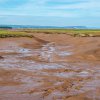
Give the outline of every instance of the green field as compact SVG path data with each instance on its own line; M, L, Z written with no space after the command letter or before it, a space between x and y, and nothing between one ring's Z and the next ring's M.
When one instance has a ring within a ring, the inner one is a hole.
M43 32L41 33L52 34L68 34L74 36L100 36L100 30L86 29L88 30L84 29L34 29L30 30L23 30L28 33L28 32L33 33L40 33Z
M0 38L15 37L30 37L30 35L25 32L19 31L7 30L0 30Z
M88 36L93 37L99 37L100 35L100 30L86 29L88 30L82 29L18 29L16 30L0 30L0 38L13 37L33 37L31 36L35 33L39 33L52 34L66 34L74 36L85 37L90 37ZM29 34L30 33L32 34Z

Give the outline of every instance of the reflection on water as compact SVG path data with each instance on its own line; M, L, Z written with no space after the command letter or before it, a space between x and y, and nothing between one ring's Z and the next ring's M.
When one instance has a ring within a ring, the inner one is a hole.
M75 77L76 73L74 72L64 72L60 73L56 73L53 75L60 77L68 78Z
M53 57L56 51L55 45L52 43L48 43L50 44L43 45L43 47L41 49L40 55L42 59L47 61L52 62L53 61Z
M58 56L62 58L68 56L72 55L73 53L73 52L66 50L70 47L68 46L60 46L56 45L53 43L50 43L43 45L42 48L36 49L30 49L18 47L9 49L8 50L0 49L0 53L1 52L9 53L4 55L3 54L4 59L0 59L0 66L1 68L18 69L16 68L23 70L29 70L34 72L42 76L43 75L47 75L51 77L64 78L68 79L69 78L76 78L74 77L85 78L83 79L90 77L93 79L86 82L86 80L81 82L85 83L82 89L81 90L83 89L83 91L95 90L95 88L98 88L100 83L100 81L98 79L100 76L99 66L97 70L96 68L95 70L96 66L93 70L92 67L89 71L89 65L84 63L84 65L82 65L82 63L76 66L68 66L68 63L55 63L55 56ZM59 68L67 69L65 68L73 69L73 71L69 72L65 71L59 72L54 72L50 74L50 72L46 72L44 73L40 70L47 69L61 69ZM30 56L32 57L37 56L38 58L39 59L43 61L43 62L37 60L37 61L33 59L32 60L28 59L22 59ZM24 82L29 82L29 86L31 84L33 84L33 82L31 79L26 77L23 81ZM56 82L56 85L62 84L62 80L61 82ZM96 95L95 92L93 96L94 100L95 100L96 97L94 96ZM16 54L12 55L10 54L15 52ZM80 81L79 83L76 85L79 85ZM36 84L39 85L41 84L37 84L38 82ZM98 72L95 71L99 70L98 71ZM80 92L79 89L78 92ZM84 66L83 68L81 67ZM82 68L81 70L79 69ZM79 71L76 71L77 70ZM35 81L34 83L35 84Z
M45 45L43 45L43 47L41 49L40 55L42 59L49 62L53 62L54 61L54 57L57 55L58 56L63 57L67 56L72 55L72 52L64 51L59 49L64 49L67 47L65 45L65 48L62 46L58 47L60 46L57 46L53 43L49 43ZM68 45L67 49L69 47Z

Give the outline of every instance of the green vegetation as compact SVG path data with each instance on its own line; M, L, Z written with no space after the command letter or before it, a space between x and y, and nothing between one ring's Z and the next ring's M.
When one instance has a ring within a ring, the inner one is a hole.
M90 37L88 36L93 37L99 37L100 35L100 30L86 29L88 30L82 29L24 29L10 30L9 30L4 29L0 30L0 38L13 37L33 37L33 33L38 33L53 34L68 34L73 36L86 37Z
M24 30L24 32L31 33L40 33L53 34L68 34L74 36L87 37L89 36L94 37L99 37L100 35L100 30L96 29L98 30L88 29L28 29L30 30L26 29L28 30Z
M25 32L18 31L10 30L0 30L0 38L15 37L31 37L31 35L30 35Z

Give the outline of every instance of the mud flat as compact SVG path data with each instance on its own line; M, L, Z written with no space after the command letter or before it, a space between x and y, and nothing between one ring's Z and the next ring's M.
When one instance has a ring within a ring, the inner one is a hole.
M100 37L74 37L64 34L47 34L41 33L35 34L34 32L34 38L28 38L24 37L16 38L8 38L0 39L0 100L100 100Z

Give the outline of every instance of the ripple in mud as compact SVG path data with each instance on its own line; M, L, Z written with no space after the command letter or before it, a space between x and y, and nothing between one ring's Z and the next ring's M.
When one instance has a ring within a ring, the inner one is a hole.
M75 77L76 73L74 72L64 72L60 73L56 73L53 75L64 78L68 78Z
M78 72L77 76L82 77L87 77L93 75L87 71L83 71L79 73Z
M8 80L9 82L13 81L12 82L8 84L9 86L13 84L15 84L14 82L21 82L22 85L19 87L22 89L18 89L20 92L20 90L27 94L27 91L31 89L34 90L29 92L30 94L33 93L32 95L34 95L36 92L37 94L39 93L44 95L45 97L45 99L56 95L58 98L65 96L80 94L80 93L90 91L91 89L95 91L95 89L99 87L100 82L98 81L100 73L99 68L97 69L91 67L91 65L85 63L71 64L60 62L57 63L56 60L57 60L55 56L59 56L60 59L64 59L62 58L65 57L69 56L73 54L74 53L69 50L70 47L68 46L58 46L53 43L49 43L44 45L40 48L36 49L29 49L20 47L12 48L8 50L0 50L0 52L3 52L8 53L3 55L4 59L2 60L0 60L0 67L2 68L11 70L12 69L17 69L25 71L29 71L29 73L27 75L26 72L15 72L16 73L17 74L12 74L15 73L11 71L11 73L6 72L13 77L8 77ZM18 88L16 85L12 90L11 86L4 90L10 91L14 91ZM37 60L33 59L22 59L27 57L37 57ZM6 79L7 77L5 77L3 81L5 81L6 82L5 85L7 86L7 82ZM16 52L16 54L10 54L13 53ZM17 84L20 85L19 83L15 83ZM32 75L29 74L32 73ZM4 89L4 87L1 88ZM97 71L98 69L98 73ZM35 92L34 91L35 88Z
M66 56L70 54L70 53L64 51L64 52L59 50L54 43L49 43L44 45L43 44L42 48L38 49L30 49L18 47L14 47L9 49L10 50L0 50L0 52L3 52L8 53L4 55L5 59L2 61L0 61L1 64L0 65L1 66L12 68L12 67L15 68L13 67L20 68L18 67L22 68L35 69L44 69L48 68L47 69L51 68L51 69L63 67L61 65L54 63L50 63L55 61L55 55ZM33 57L37 57L37 59L38 60L34 61L35 59L32 60L28 59L25 60L21 58L23 58L30 57L28 56L35 58ZM46 61L49 63L45 63L43 65L40 61L44 62ZM17 53L13 55L13 54L11 56L11 53L13 53L15 52Z
M55 56L65 57L73 54L71 53L73 52L71 52L64 50L66 47L65 48L61 46L62 47L57 46L53 43L49 43L45 45L43 45L43 47L41 49L40 53L40 57L45 61L51 62L55 61ZM68 45L67 48L69 47Z
M3 59L5 57L0 56L0 59Z
M67 56L72 55L72 52L64 51L60 51L62 52L58 52L58 55L62 57L66 57Z

